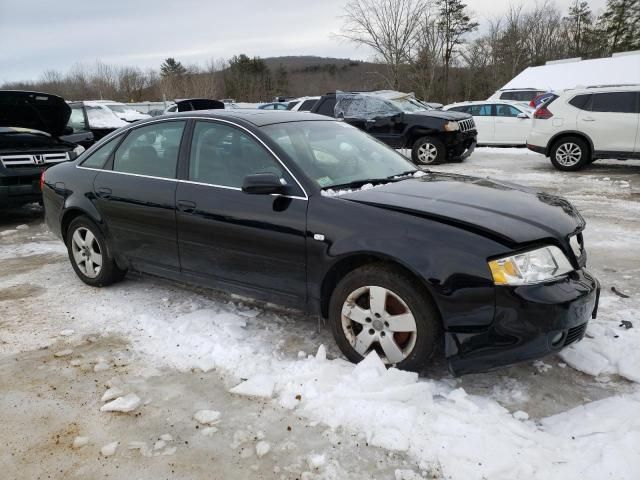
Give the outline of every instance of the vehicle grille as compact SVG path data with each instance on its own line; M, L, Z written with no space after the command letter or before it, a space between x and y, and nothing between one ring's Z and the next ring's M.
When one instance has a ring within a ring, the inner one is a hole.
M476 129L475 128L475 123L472 117L471 119L467 119L459 121L460 130L461 132L465 132Z
M566 336L564 344L565 347L580 340L584 335L587 327L587 323L583 324L569 329Z
M70 160L68 152L63 152L61 153L31 154L20 154L0 156L0 161L5 168L21 168L33 166L37 166L54 164Z

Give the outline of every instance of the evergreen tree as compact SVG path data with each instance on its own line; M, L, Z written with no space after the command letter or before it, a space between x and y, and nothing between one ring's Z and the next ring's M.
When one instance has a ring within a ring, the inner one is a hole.
M601 27L608 43L609 53L638 49L640 48L640 0L608 0L606 9L600 18Z
M160 68L162 77L171 77L184 75L188 70L178 61L171 57L169 57L162 63Z

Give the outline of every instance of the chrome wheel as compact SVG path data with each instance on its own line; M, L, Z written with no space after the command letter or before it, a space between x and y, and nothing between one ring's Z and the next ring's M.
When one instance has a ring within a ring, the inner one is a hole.
M100 273L103 261L102 252L94 234L88 229L84 227L78 227L73 234L71 245L74 260L77 266L82 273L89 278L96 278Z
M557 149L555 155L556 160L561 166L568 167L572 167L579 163L582 157L582 150L577 144L568 142L560 145Z
M419 146L417 153L418 159L421 163L426 164L431 164L437 159L438 151L436 146L428 142L427 142Z
M417 337L417 328L414 316L405 302L396 294L390 290L377 286L363 286L349 294L343 305L341 314L342 328L346 339L360 355L365 356L372 350L376 350L386 364L396 364L406 359L414 349Z

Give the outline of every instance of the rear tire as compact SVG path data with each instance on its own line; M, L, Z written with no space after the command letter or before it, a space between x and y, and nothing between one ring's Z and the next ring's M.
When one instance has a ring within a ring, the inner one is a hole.
M126 270L119 269L109 249L105 238L99 227L86 216L80 216L72 220L67 231L66 242L70 261L74 270L80 279L86 284L97 287L107 286L123 279L126 274Z
M581 169L593 161L589 147L586 141L579 137L564 137L556 142L553 146L550 153L550 158L553 165L556 169L563 171L576 171Z
M372 351L376 351L387 365L393 365L403 370L420 371L432 356L440 333L441 318L437 309L426 291L416 286L416 282L399 269L382 264L371 264L357 269L347 274L337 285L332 294L329 307L329 320L335 340L342 352L350 361L357 363Z
M445 145L437 138L428 136L424 136L415 141L412 148L412 162L418 166L435 165L445 162L447 153Z

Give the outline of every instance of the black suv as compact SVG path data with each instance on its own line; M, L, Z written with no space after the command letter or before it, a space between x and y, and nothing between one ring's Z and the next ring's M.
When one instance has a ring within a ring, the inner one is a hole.
M398 149L402 148L411 149L413 162L418 165L430 165L450 161L462 161L471 154L475 147L477 133L473 117L469 114L431 109L411 95L393 91L378 91L376 92L344 92L330 93L321 97L313 107L311 112L341 119L368 133L392 147Z
M44 93L23 91L0 91L0 207L17 206L27 203L41 201L39 183L41 172L49 166L74 159L84 151L84 147L77 145L60 137L73 132L66 126L72 111L62 98Z

